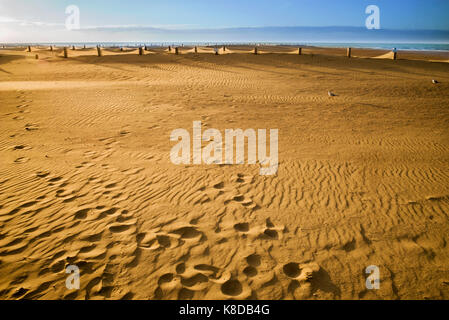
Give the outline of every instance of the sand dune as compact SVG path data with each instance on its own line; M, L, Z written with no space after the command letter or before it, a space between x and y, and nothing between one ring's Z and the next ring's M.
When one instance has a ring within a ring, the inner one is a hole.
M0 50L0 295L4 299L375 299L449 299L448 240L449 214L449 96L449 66L444 63L381 59L346 59L344 50L304 49L304 55L293 54L295 49L287 48L281 53L250 55L254 47L229 47L227 55L213 56L213 48L200 47L197 56L186 46L177 56L163 48L152 48L140 57L136 49L103 49L104 57L96 57L96 49L69 50L69 59L61 58L62 50ZM170 132L177 128L191 129L193 120L201 120L204 128L279 128L279 168L277 176L260 176L258 165L173 165L170 161ZM65 286L67 265L77 265L81 272L81 290L68 290ZM366 266L379 265L381 276L381 290L366 290ZM380 52L353 52L357 55L377 56ZM439 79L439 85L432 84L431 79Z

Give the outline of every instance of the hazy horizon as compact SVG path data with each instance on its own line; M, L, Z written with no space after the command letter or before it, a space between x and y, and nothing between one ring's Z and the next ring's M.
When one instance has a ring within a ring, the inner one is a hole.
M63 39L52 41L44 38L33 41L11 41L3 43L89 43L102 42L106 43L117 42L147 42L151 43L162 42L187 42L196 43L219 42L252 43L257 42L288 43L386 43L449 44L449 31L439 30L395 30L383 29L374 31L361 27L301 27L297 26L281 27L242 27L211 29L169 29L146 27L147 28L129 26L125 31L121 28L104 28L90 29L87 37L83 29L71 31L72 36L71 40Z

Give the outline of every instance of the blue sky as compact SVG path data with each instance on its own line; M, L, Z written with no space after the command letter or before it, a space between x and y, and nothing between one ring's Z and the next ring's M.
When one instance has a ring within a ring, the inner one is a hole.
M44 41L44 36L49 41L80 37L80 32L76 35L67 33L63 26L66 18L65 9L68 5L74 4L80 8L81 18L81 28L104 27L126 28L130 25L172 29L190 29L240 27L289 26L364 26L366 17L365 8L369 5L376 5L380 8L382 29L428 29L449 30L449 0L271 0L131 0L127 1L111 0L0 0L0 41ZM104 31L106 39L110 37L117 41L124 40L116 38Z

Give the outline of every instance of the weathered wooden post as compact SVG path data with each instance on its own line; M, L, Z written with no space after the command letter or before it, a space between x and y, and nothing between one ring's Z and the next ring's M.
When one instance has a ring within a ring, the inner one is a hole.
M73 44L72 49L73 50L75 50L75 46Z
M223 46L223 52L226 52L226 48L227 47Z
M53 46L50 46L50 50L52 53L53 49Z
M39 55L37 53L35 56L36 61L37 60L39 59Z
M351 53L352 49L350 47L348 48L347 49L347 57L350 58L351 58Z
M198 53L198 49L197 46L195 46L194 51L196 53Z
M120 47L120 51L123 52L123 47Z
M179 53L179 49L177 46L175 49L175 54L178 55Z
M254 54L257 55L258 53L258 49L256 46L254 49Z
M63 50L64 58L68 58L68 54L67 49L65 46Z
M302 47L298 48L298 55L302 55L302 48L300 48Z
M97 46L97 56L99 57L103 56L102 55L101 47L99 46Z
M168 51L171 52L172 50L171 46L168 46Z
M31 46L28 46L28 52L31 52Z
M139 50L139 55L142 56L143 54L143 49L140 45Z
M148 51L148 49L146 45L145 44L144 50L147 51Z

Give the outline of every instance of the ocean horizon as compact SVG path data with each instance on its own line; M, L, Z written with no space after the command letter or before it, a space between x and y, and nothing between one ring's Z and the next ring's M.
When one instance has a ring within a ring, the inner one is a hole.
M276 42L270 41L265 42L261 41L257 42L234 42L230 41L212 42L191 41L187 42L173 41L160 41L156 42L140 41L132 41L128 42L47 42L25 43L4 43L5 46L21 46L25 45L42 46L75 46L80 47L85 46L89 48L95 47L98 45L104 47L131 47L146 46L150 47L173 46L210 46L233 45L264 45L303 46L327 47L332 48L346 48L348 47L366 49L373 49L390 50L395 49L405 51L438 51L445 52L449 51L449 43L409 43L387 42L314 42L308 41Z
M91 46L101 45L106 46L134 46L143 45L152 46L171 45L175 46L188 45L197 45L250 44L306 46L370 48L377 49L387 49L428 51L449 51L449 31L443 30L401 30L389 29L369 30L363 27L248 27L205 29L168 29L148 27L136 27L132 26L125 28L102 28L80 29L68 34L68 38L57 38L50 41L45 38L37 37L32 41L24 44L82 45ZM26 41L14 41L14 44L22 43Z

